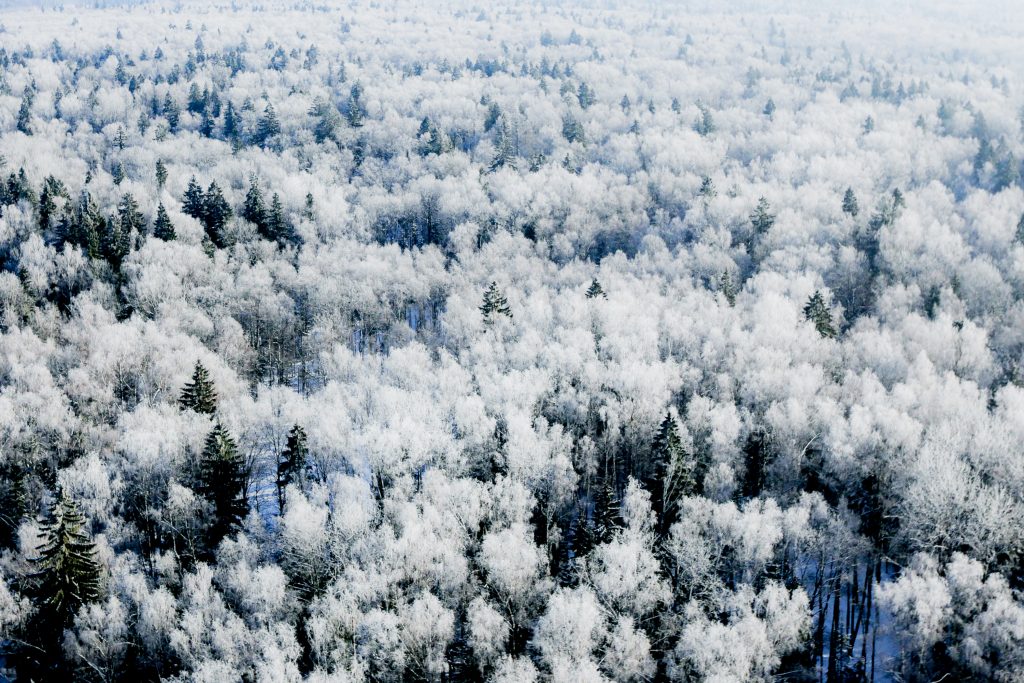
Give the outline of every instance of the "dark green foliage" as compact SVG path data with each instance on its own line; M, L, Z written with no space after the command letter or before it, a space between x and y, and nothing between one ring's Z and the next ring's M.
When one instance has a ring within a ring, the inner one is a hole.
M31 122L31 110L33 103L35 94L33 90L30 86L26 86L24 90L18 113L16 126L17 130L27 135L32 135Z
M101 594L101 567L95 556L95 546L87 534L85 520L71 499L61 494L49 511L48 516L41 526L43 541L38 550L40 555L32 561L37 570L32 576L32 600L39 611L39 619L57 632L69 625L80 607L99 598Z
M309 113L315 119L314 128L314 136L317 142L322 143L328 139L336 140L338 132L342 124L342 117L334 105L327 101L321 98L316 99Z
M759 496L764 487L766 475L766 460L767 454L766 439L764 433L758 429L751 432L747 439L744 449L745 472L742 489L742 495L748 498L753 498Z
M707 200L711 200L717 195L717 191L713 182L709 176L703 176L702 178L701 185L697 194Z
M737 293L735 284L730 273L726 271L722 273L719 279L719 290L723 295L731 307L735 305Z
M10 458L0 466L0 549L12 548L16 542L18 528L24 516L28 510L28 499L26 486L29 473L26 467L16 459Z
M187 383L183 389L179 399L179 405L184 410L192 410L201 414L213 415L216 411L217 405L217 393L208 372L201 362L197 361L191 381Z
M162 202L158 206L156 218L154 222L154 236L165 241L170 241L175 239L176 235L174 227Z
M578 87L577 94L578 101L581 108L586 109L593 105L596 101L596 97L593 91L586 82L581 82Z
M156 160L155 175L158 189L162 189L165 185L168 177L168 172L165 163L160 159Z
M762 235L768 232L774 226L775 216L770 211L770 205L768 201L765 197L760 197L757 206L750 215L750 220L753 228L756 235Z
M822 337L829 338L835 337L837 333L834 327L830 311L820 291L816 290L808 301L803 310L806 319L814 324L816 329Z
M769 98L764 106L763 110L763 114L768 117L772 118L776 110L776 106L773 100Z
M848 187L846 190L843 198L842 207L843 212L853 217L857 216L859 212L859 206L856 196L853 191L853 189Z
M162 109L162 113L167 122L172 133L177 132L180 119L180 110L177 104L169 93L165 97Z
M308 452L306 432L296 423L289 433L286 446L279 459L277 470L277 485L279 505L279 509L283 512L285 504L285 488L294 483L301 484L307 468Z
M697 103L700 113L694 124L694 130L704 137L711 135L716 129L712 113L703 103Z
M494 322L496 315L504 315L511 319L512 314L505 296L501 293L497 286L496 282L492 281L485 292L482 305L479 308L483 315L485 325L490 325Z
M209 186L203 198L201 219L206 228L207 234L214 245L218 247L227 246L224 234L224 229L233 215L233 211L225 198L215 180Z
M275 137L281 133L281 126L272 104L268 103L265 108L263 115L258 121L256 133L256 143L264 147Z
M680 498L695 493L696 487L694 458L685 450L679 434L676 420L670 413L666 413L652 447L650 470L647 475L647 488L651 493L652 503L658 519L658 527L662 533L666 532L675 520L677 512L677 505Z
M294 241L295 237L291 227L285 217L283 208L279 194L275 193L272 197L271 206L267 215L266 226L266 237L276 242L281 245Z
M50 231L58 217L59 210L69 198L68 192L63 182L51 175L44 180L43 188L39 200L39 227L42 232L46 233Z
M120 230L125 239L128 239L132 232L143 233L146 227L145 219L139 209L138 203L130 193L126 193L122 198L118 206L118 221L120 225Z
M490 165L489 170L493 172L498 169L507 167L512 169L516 169L515 150L513 136L506 120L502 118L495 137L495 145L496 151L495 156Z
M248 512L248 504L246 498L246 476L244 459L238 454L236 444L228 432L221 424L217 423L206 438L200 462L200 477L198 490L212 506L213 517L209 536L212 547L238 526Z
M193 175L190 179L182 200L182 212L194 218L201 220L204 212L205 197L202 189Z
M582 123L571 114L567 113L563 118L562 133L566 140L571 143L578 142L582 143L586 140Z
M487 114L484 121L484 132L486 133L491 131L501 117L502 113L500 106L495 102L491 102L489 106Z
M238 120L232 103L229 101L225 110L223 122L223 137L228 140L235 140L238 136Z
M607 297L602 287L597 278L593 278L591 283L586 293L586 297L589 299L597 298L598 297L607 298Z
M248 221L256 226L260 234L265 234L266 230L267 213L262 193L257 178L254 176L250 178L250 185L245 198L241 214L242 218Z
M362 127L365 114L365 110L362 101L362 87L360 83L355 83L351 89L347 104L347 119L350 126L354 128Z

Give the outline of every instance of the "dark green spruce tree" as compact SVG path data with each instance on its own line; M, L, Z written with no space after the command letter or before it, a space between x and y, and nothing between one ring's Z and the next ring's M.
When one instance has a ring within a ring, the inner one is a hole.
M306 471L308 456L307 437L303 428L296 423L288 434L286 446L279 459L277 470L277 487L279 506L279 510L283 513L285 505L285 489L291 484L296 483L301 484Z
M607 297L600 283L597 278L593 278L591 283L586 293L586 297L589 299L597 298L598 297L607 298Z
M496 282L492 281L485 292L482 305L479 308L483 316L485 325L492 325L498 315L503 315L511 319L512 315L511 310L505 297L498 288Z
M197 360L191 381L186 384L181 393L179 400L180 407L184 410L192 410L201 414L213 415L216 411L217 405L217 396L214 385L206 368Z
M653 508L657 515L658 528L661 533L666 533L676 519L678 502L681 497L693 494L696 490L696 476L694 459L686 452L680 436L676 420L671 413L666 413L652 447L652 458L650 470L647 475L647 487L651 494Z
M42 626L57 629L57 635L72 622L79 607L100 598L102 574L101 567L96 557L95 545L87 533L85 520L75 504L63 492L54 503L41 527L43 542L38 548L39 554L33 561L37 571L32 575L32 594Z
M762 235L768 232L773 226L775 221L775 217L770 211L770 205L768 201L765 197L760 197L757 206L750 215L750 221L756 235Z
M848 187L846 190L843 198L842 207L843 212L855 218L859 212L859 207L857 199L852 188Z
M212 516L210 532L211 549L217 546L220 540L237 528L248 512L248 505L246 497L246 481L245 462L238 452L236 444L225 428L218 422L207 436L201 458L198 490L212 506Z
M154 223L154 236L165 241L170 241L175 239L176 235L174 227L162 202L158 205L157 214Z
M814 324L816 329L822 337L830 338L834 338L837 333L834 326L829 308L824 299L820 291L817 289L809 299L803 310L805 318Z

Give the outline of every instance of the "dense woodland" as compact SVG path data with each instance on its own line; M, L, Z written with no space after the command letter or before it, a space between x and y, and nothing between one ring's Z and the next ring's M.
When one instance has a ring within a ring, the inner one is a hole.
M117 7L22 8L0 12L0 676L19 681L526 681L1020 682L1024 665L1024 47L1024 16L1012 2L815 2L381 2L139 3Z

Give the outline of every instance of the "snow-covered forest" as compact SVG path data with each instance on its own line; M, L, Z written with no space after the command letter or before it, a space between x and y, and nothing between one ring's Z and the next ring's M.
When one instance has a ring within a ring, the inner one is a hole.
M17 681L382 682L782 681L836 683L1024 680L1024 14L1016 1L506 2L402 0L268 3L101 3L0 9L0 679Z

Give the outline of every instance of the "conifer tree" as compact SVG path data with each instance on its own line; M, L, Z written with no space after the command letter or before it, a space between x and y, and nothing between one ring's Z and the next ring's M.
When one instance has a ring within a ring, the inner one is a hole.
M855 218L859 212L859 207L857 199L852 188L848 187L845 192L843 199L842 208L843 212Z
M213 518L210 531L211 545L215 546L220 540L238 526L247 513L245 462L238 453L236 444L225 428L218 422L207 436L201 458L198 490L213 507Z
M506 120L502 117L495 139L496 154L489 168L491 172L504 167L516 169L515 152L513 138Z
M238 136L238 124L237 115L234 109L233 104L229 101L225 110L223 126L223 135L226 140L235 140Z
M277 470L277 484L279 508L283 513L285 502L285 491L288 485L301 481L307 466L308 451L306 434L303 428L296 423L289 432L285 449L281 454Z
M257 178L253 175L250 179L250 185L244 201L241 216L244 219L254 224L260 233L265 235L266 231L266 209L262 193Z
M737 293L735 284L733 281L732 277L728 271L723 271L719 279L719 289L731 307L735 305Z
M699 189L698 194L706 200L711 200L718 194L712 179L708 176L703 176L700 188Z
M812 322L819 333L822 337L831 338L836 336L836 331L834 327L830 311L820 291L816 290L808 301L803 310L806 319Z
M496 282L492 281L485 292L482 305L479 308L483 315L485 325L491 325L494 321L496 315L504 315L511 319L512 314L505 296L501 293L497 286Z
M217 405L217 393L208 372L201 362L197 360L191 381L187 383L183 389L179 399L179 404L184 411L189 409L201 414L213 415L216 411Z
M164 100L162 110L163 115L169 126L170 132L176 133L180 120L180 110L177 104L168 92Z
M202 189L193 174L189 181L182 200L182 210L185 214L197 219L201 220L204 212L205 197Z
M502 111L497 102L491 102L489 106L487 114L484 121L484 132L486 133L491 131L491 130L497 123L501 117Z
M223 248L226 244L223 231L233 214L232 210L215 180L208 187L203 199L201 218L205 225L209 237L215 246Z
M63 628L70 625L80 606L99 599L101 590L101 567L95 556L95 547L85 528L85 520L73 502L63 492L54 503L41 527L44 542L38 547L39 556L32 560L38 570L32 575L34 603L40 612L40 618L59 635Z
M602 287L597 278L593 278L591 283L586 293L586 298L591 299L598 297L607 298L607 297Z
M155 171L155 175L158 189L162 189L165 185L168 177L167 167L161 158L156 161Z
M695 473L695 463L684 448L679 434L676 420L671 413L666 413L653 444L651 470L648 474L648 488L651 492L652 503L658 518L659 528L663 533L667 531L675 520L677 500L681 497L693 494L696 488Z
M365 114L362 101L362 88L361 84L357 82L352 86L347 104L347 118L350 126L354 128L362 127Z
M1024 214L1023 212L1017 224L1016 231L1016 241L1019 243L1024 244Z
M31 124L31 109L34 101L35 93L30 85L26 85L24 89L22 98L18 113L16 126L17 130L27 135L32 135Z
M766 447L764 434L759 429L750 433L744 447L744 453L745 471L742 489L743 496L750 498L758 497L764 487L766 472Z
M123 239L128 240L133 230L142 234L145 230L145 219L140 210L137 202L130 193L126 193L122 198L118 206L118 221L120 225L120 231Z
M266 229L267 237L281 245L292 240L291 228L285 218L283 208L280 197L278 193L274 193L272 197L271 205L266 222Z
M174 227L162 202L158 206L156 218L154 222L154 236L165 241L170 241L175 239L176 235Z
M274 137L281 133L281 127L272 103L268 103L264 111L263 115L259 120L257 125L256 138L259 145L264 146Z
M716 129L713 117L707 106L702 103L697 104L700 114L694 125L694 130L704 137L711 135Z
M776 110L776 106L773 99L769 98L766 103L763 109L763 114L770 119L772 118Z
M760 197L757 205L755 209L750 215L750 220L756 235L762 235L769 231L774 224L775 216L770 213L770 206L768 200L764 197Z

